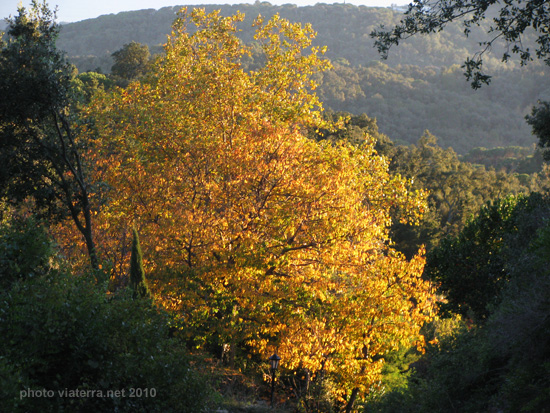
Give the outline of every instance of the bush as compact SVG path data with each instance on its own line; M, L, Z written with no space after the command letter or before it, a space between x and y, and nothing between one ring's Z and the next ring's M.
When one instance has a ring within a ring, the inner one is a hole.
M198 412L204 409L210 394L204 378L192 369L185 349L179 338L170 338L167 315L153 306L149 300L133 300L130 293L109 299L94 285L79 278L50 271L46 276L15 283L11 289L0 296L0 335L2 339L0 350L1 403L5 411L77 412L100 411L135 412ZM106 396L108 390L119 391L110 397L99 397L98 390ZM71 397L71 391L80 391L79 397Z
M34 219L15 219L0 223L0 289L5 291L9 289L14 282L46 274L50 269L54 251L52 243L43 227Z

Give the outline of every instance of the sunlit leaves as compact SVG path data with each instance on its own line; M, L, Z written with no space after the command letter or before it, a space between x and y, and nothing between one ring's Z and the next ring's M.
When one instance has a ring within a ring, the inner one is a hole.
M331 127L320 122L320 104L309 88L312 74L328 66L311 47L312 30L276 17L267 22L257 18L257 35L266 55L266 66L249 73L239 63L248 50L235 36L235 25L243 16L224 17L199 10L189 14L183 10L166 45L166 56L158 61L147 82L130 84L128 89L98 98L89 111L95 120L101 177L111 187L109 205L105 207L103 229L113 246L132 223L139 229L147 270L166 306L180 312L198 345L210 340L247 346L250 351L265 355L276 349L284 358L286 368L306 368L314 373L324 370L340 377L341 395L353 388L365 390L374 383L381 367L381 355L399 346L420 342L419 328L431 315L433 303L429 285L420 278L424 261L420 254L410 262L389 248L388 228L394 208L403 211L403 219L415 220L425 202L421 193L410 192L406 182L389 174L387 161L376 153L369 137L361 147L345 143L316 142L304 136L305 127ZM197 27L190 35L188 25Z

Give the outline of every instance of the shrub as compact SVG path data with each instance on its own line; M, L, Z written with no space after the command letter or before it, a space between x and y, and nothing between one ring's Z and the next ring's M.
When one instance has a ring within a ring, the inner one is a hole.
M18 219L16 218L0 223L0 290L8 290L14 282L42 275L48 272L50 268L54 250L52 243L43 227L34 218L24 219Z
M44 276L17 283L0 297L0 334L3 343L0 347L0 367L2 404L7 411L75 412L94 411L139 412L198 412L204 409L210 394L204 378L192 369L185 349L178 337L170 339L167 315L151 305L150 300L133 300L130 293L109 298L95 286L80 278L54 272ZM98 397L97 390L106 395L108 390L119 391L118 397ZM82 391L88 397L70 397L70 391ZM50 392L48 397L35 397L43 390ZM34 397L25 397L34 390Z

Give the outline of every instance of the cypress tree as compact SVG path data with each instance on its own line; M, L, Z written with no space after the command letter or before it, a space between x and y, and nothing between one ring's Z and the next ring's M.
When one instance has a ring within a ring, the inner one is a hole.
M134 226L132 231L133 233L130 267L130 287L133 289L133 298L152 298L152 295L148 287L143 266L143 259L137 231Z

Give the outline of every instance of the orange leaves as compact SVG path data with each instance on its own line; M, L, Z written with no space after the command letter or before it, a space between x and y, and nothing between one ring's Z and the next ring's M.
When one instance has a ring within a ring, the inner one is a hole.
M156 281L157 290L171 309L178 309L198 338L217 337L228 342L246 342L254 352L265 354L275 346L290 368L301 366L314 372L323 369L340 377L343 390L354 387L369 388L382 368L372 357L420 339L419 328L430 317L433 304L429 285L420 278L424 262L421 255L410 261L389 248L388 228L392 208L401 208L405 217L415 217L424 201L422 195L409 192L407 181L389 175L387 161L375 153L372 140L358 148L346 143L315 142L301 134L302 126L321 125L318 99L303 86L309 83L311 74L326 67L316 48L303 55L313 36L311 28L292 24L278 17L267 23L257 20L258 40L262 40L268 63L252 74L242 71L239 60L248 50L234 37L234 24L242 18L194 11L190 18L199 28L192 36L185 31L189 20L185 12L176 23L166 46L166 56L157 62L148 85L132 84L127 90L100 97L91 108L100 137L97 146L103 179L109 188L109 201L103 211L103 229L109 248L124 257L124 231L134 222L139 230L151 280Z

